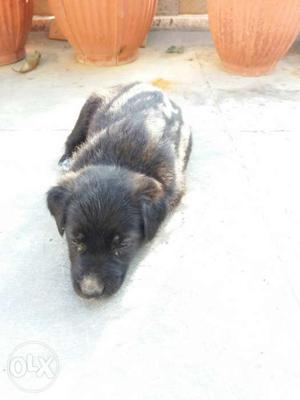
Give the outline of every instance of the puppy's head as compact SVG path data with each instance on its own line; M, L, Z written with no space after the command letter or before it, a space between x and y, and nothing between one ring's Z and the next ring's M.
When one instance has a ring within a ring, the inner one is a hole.
M49 191L47 197L48 208L56 221L60 235L66 234L69 250L72 280L75 291L80 295L87 298L98 297L103 294L112 294L118 290L124 279L129 263L143 242L152 239L166 214L166 205L163 199L163 192L162 185L154 179L124 169L108 167L89 167L78 173L70 173L56 186Z

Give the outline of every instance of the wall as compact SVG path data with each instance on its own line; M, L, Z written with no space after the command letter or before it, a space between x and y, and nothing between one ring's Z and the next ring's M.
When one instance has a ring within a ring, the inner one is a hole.
M163 15L167 15L188 14L202 14L207 13L207 9L206 0L158 0L158 14Z
M34 0L34 15L49 15L50 13L47 0Z
M162 15L167 15L190 14L202 14L207 12L206 4L206 0L158 0L158 10L157 14ZM48 15L50 14L47 2L47 0L34 0L34 15Z

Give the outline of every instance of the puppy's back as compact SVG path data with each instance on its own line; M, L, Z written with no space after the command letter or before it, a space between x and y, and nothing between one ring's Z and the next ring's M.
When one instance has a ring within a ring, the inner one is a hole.
M93 136L103 131L107 130L116 131L131 123L134 128L146 132L149 139L151 136L152 144L157 143L161 140L165 140L172 144L180 157L180 152L186 148L186 144L190 138L190 128L186 122L181 109L162 91L158 88L146 83L136 82L128 85L120 85L107 90L100 93L101 100L101 106L95 114L90 125L89 136Z
M87 141L81 148L75 158L72 169L77 170L87 165L98 164L117 165L153 177L163 183L165 187L182 186L184 169L185 169L191 146L191 139L190 128L185 122L180 108L163 92L152 85L137 82L128 85L115 87L97 94L101 99L98 108L92 117L88 133Z

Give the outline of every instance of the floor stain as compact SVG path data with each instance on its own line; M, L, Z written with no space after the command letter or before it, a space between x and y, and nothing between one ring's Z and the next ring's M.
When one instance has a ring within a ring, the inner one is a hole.
M172 84L171 81L166 80L161 78L157 78L151 82L154 86L158 87L163 90L167 90L171 88Z

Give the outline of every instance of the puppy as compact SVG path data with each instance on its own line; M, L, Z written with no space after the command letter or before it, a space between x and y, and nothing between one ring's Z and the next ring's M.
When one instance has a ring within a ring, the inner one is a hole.
M115 293L121 286L130 262L142 244L153 239L163 221L179 202L184 192L184 175L191 151L192 141L190 128L185 122L180 108L160 90L150 85L138 83L123 86L118 86L91 96L84 105L74 128L66 141L64 154L60 160L60 164L70 163L69 171L65 173L56 186L52 187L47 194L48 209L55 219L59 233L66 236L71 264L71 273L74 289L81 297L92 298Z

